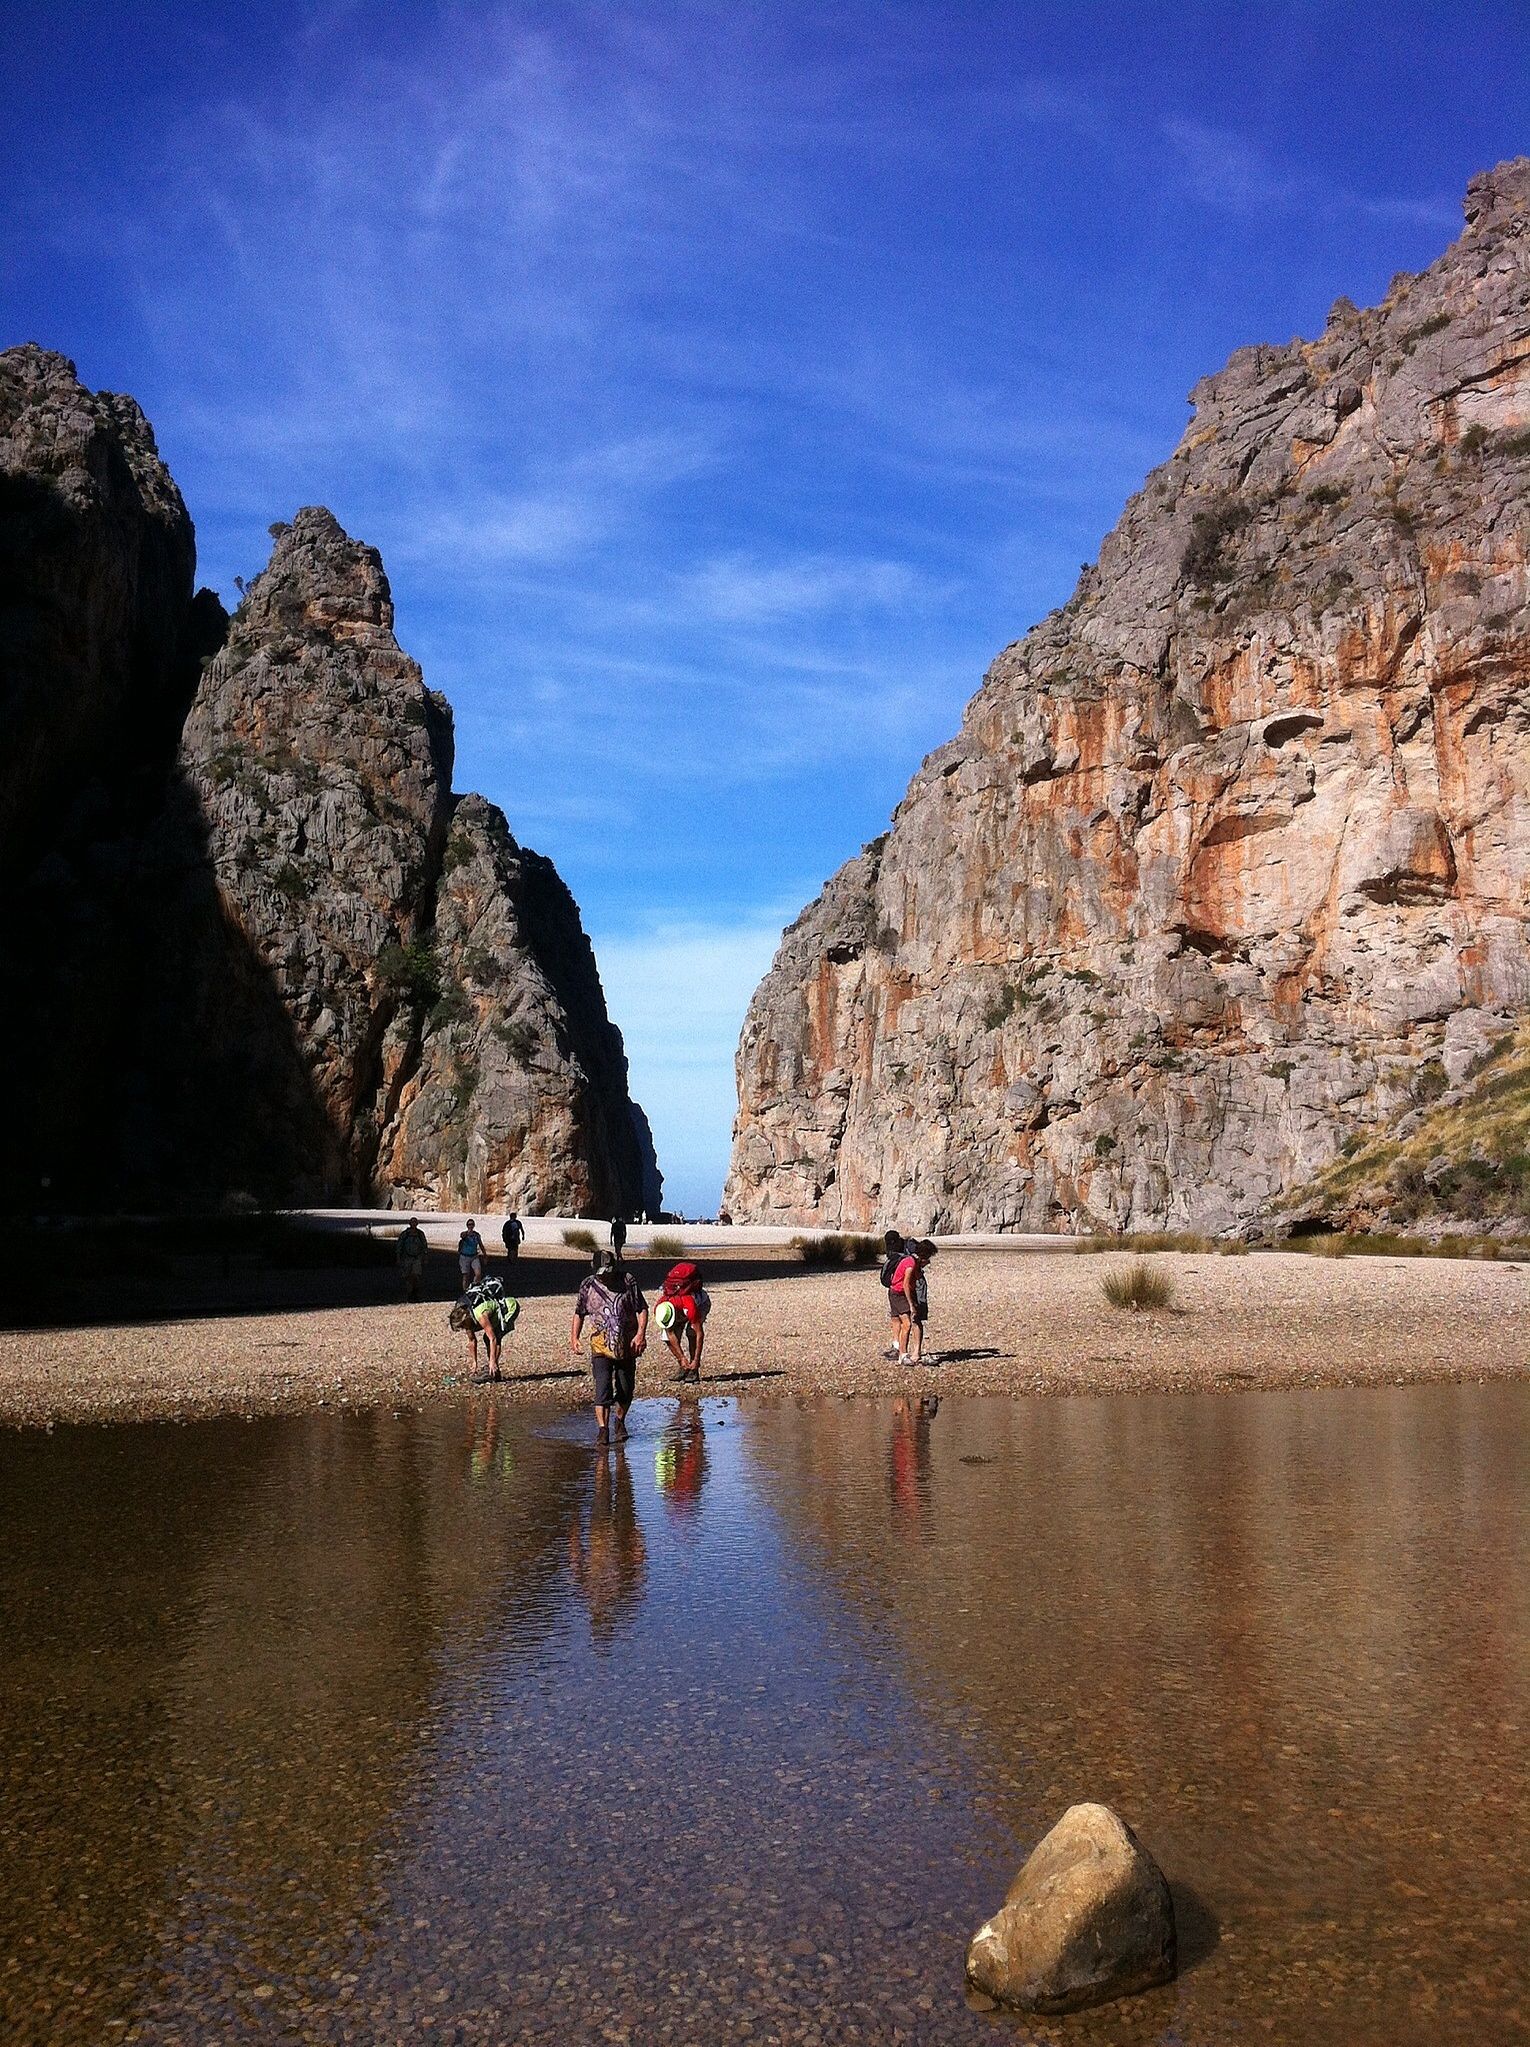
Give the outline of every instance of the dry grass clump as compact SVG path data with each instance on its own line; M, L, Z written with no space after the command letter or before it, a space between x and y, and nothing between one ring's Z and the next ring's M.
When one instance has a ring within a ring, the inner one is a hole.
M830 1233L812 1237L795 1236L789 1242L805 1264L821 1266L873 1264L879 1262L883 1254L882 1240L867 1235Z
M598 1246L595 1234L592 1230L582 1227L569 1227L562 1231L562 1241L567 1246L593 1254Z
M649 1255L658 1258L677 1259L683 1256L686 1248L683 1239L674 1233L657 1232L650 1237L648 1247Z
M1101 1289L1107 1302L1115 1308L1134 1311L1165 1309L1171 1305L1174 1295L1172 1278L1140 1261L1125 1269L1108 1273L1101 1282Z
M1519 1253L1521 1245L1508 1245L1494 1239L1462 1235L1447 1235L1435 1240L1380 1232L1370 1233L1323 1232L1291 1236L1285 1248L1319 1257L1378 1256L1412 1258L1470 1259L1491 1262Z
M1249 1254L1250 1247L1247 1241L1241 1238L1230 1238L1217 1241L1216 1248L1218 1255L1225 1256L1245 1256Z
M1126 1251L1144 1255L1160 1252L1203 1253L1214 1248L1211 1240L1204 1236L1190 1233L1156 1232L1143 1232L1116 1234L1103 1232L1076 1240L1075 1248L1083 1254L1111 1251Z

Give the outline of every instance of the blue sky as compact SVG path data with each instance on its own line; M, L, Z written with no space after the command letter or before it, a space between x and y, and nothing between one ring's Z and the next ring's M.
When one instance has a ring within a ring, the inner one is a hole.
M226 596L265 561L269 522L317 501L384 552L403 641L457 709L458 783L501 802L518 837L553 856L580 900L678 1207L711 1211L726 1159L737 1026L782 925L885 820L923 754L950 734L990 657L1066 596L1129 492L1178 439L1189 385L1241 343L1315 333L1339 292L1366 303L1446 246L1471 172L1530 147L1530 9L1516 5L469 5L1 5L4 341L35 339L75 357L85 381L141 400L197 521L202 576Z

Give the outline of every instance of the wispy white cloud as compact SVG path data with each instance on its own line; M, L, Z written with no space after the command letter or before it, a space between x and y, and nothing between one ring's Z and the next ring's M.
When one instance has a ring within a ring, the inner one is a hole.
M773 563L746 552L712 559L679 579L681 596L720 621L752 625L837 611L883 610L905 604L924 592L925 580L907 563L813 555Z
M1165 121L1162 131L1190 189L1204 204L1239 215L1297 208L1452 227L1459 216L1445 202L1378 198L1277 162L1242 135L1193 120L1178 118Z

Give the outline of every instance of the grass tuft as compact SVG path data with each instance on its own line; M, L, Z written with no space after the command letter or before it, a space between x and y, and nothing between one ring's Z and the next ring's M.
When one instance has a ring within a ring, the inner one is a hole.
M826 1266L871 1264L879 1262L883 1254L883 1245L880 1239L866 1235L831 1233L819 1236L809 1237L796 1236L791 1241L791 1248L795 1249L805 1264Z
M1109 1273L1101 1280L1101 1288L1107 1302L1115 1308L1134 1311L1165 1309L1171 1305L1174 1295L1173 1280L1165 1273L1157 1271L1140 1261L1127 1268Z
M597 1247L597 1240L594 1232L588 1228L580 1227L569 1227L562 1231L562 1241L567 1246L593 1254Z
M673 1233L657 1232L649 1239L649 1255L657 1258L678 1259L684 1255L686 1247L681 1237Z

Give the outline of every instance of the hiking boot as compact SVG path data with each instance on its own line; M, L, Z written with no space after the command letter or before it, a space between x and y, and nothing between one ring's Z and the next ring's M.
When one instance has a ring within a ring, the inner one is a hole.
M618 1442L626 1440L628 1435L627 1427L624 1419L618 1418L614 1423L612 1429L612 1439Z
M595 1439L597 1446L606 1446L609 1441L609 1433L607 1427L598 1425Z

